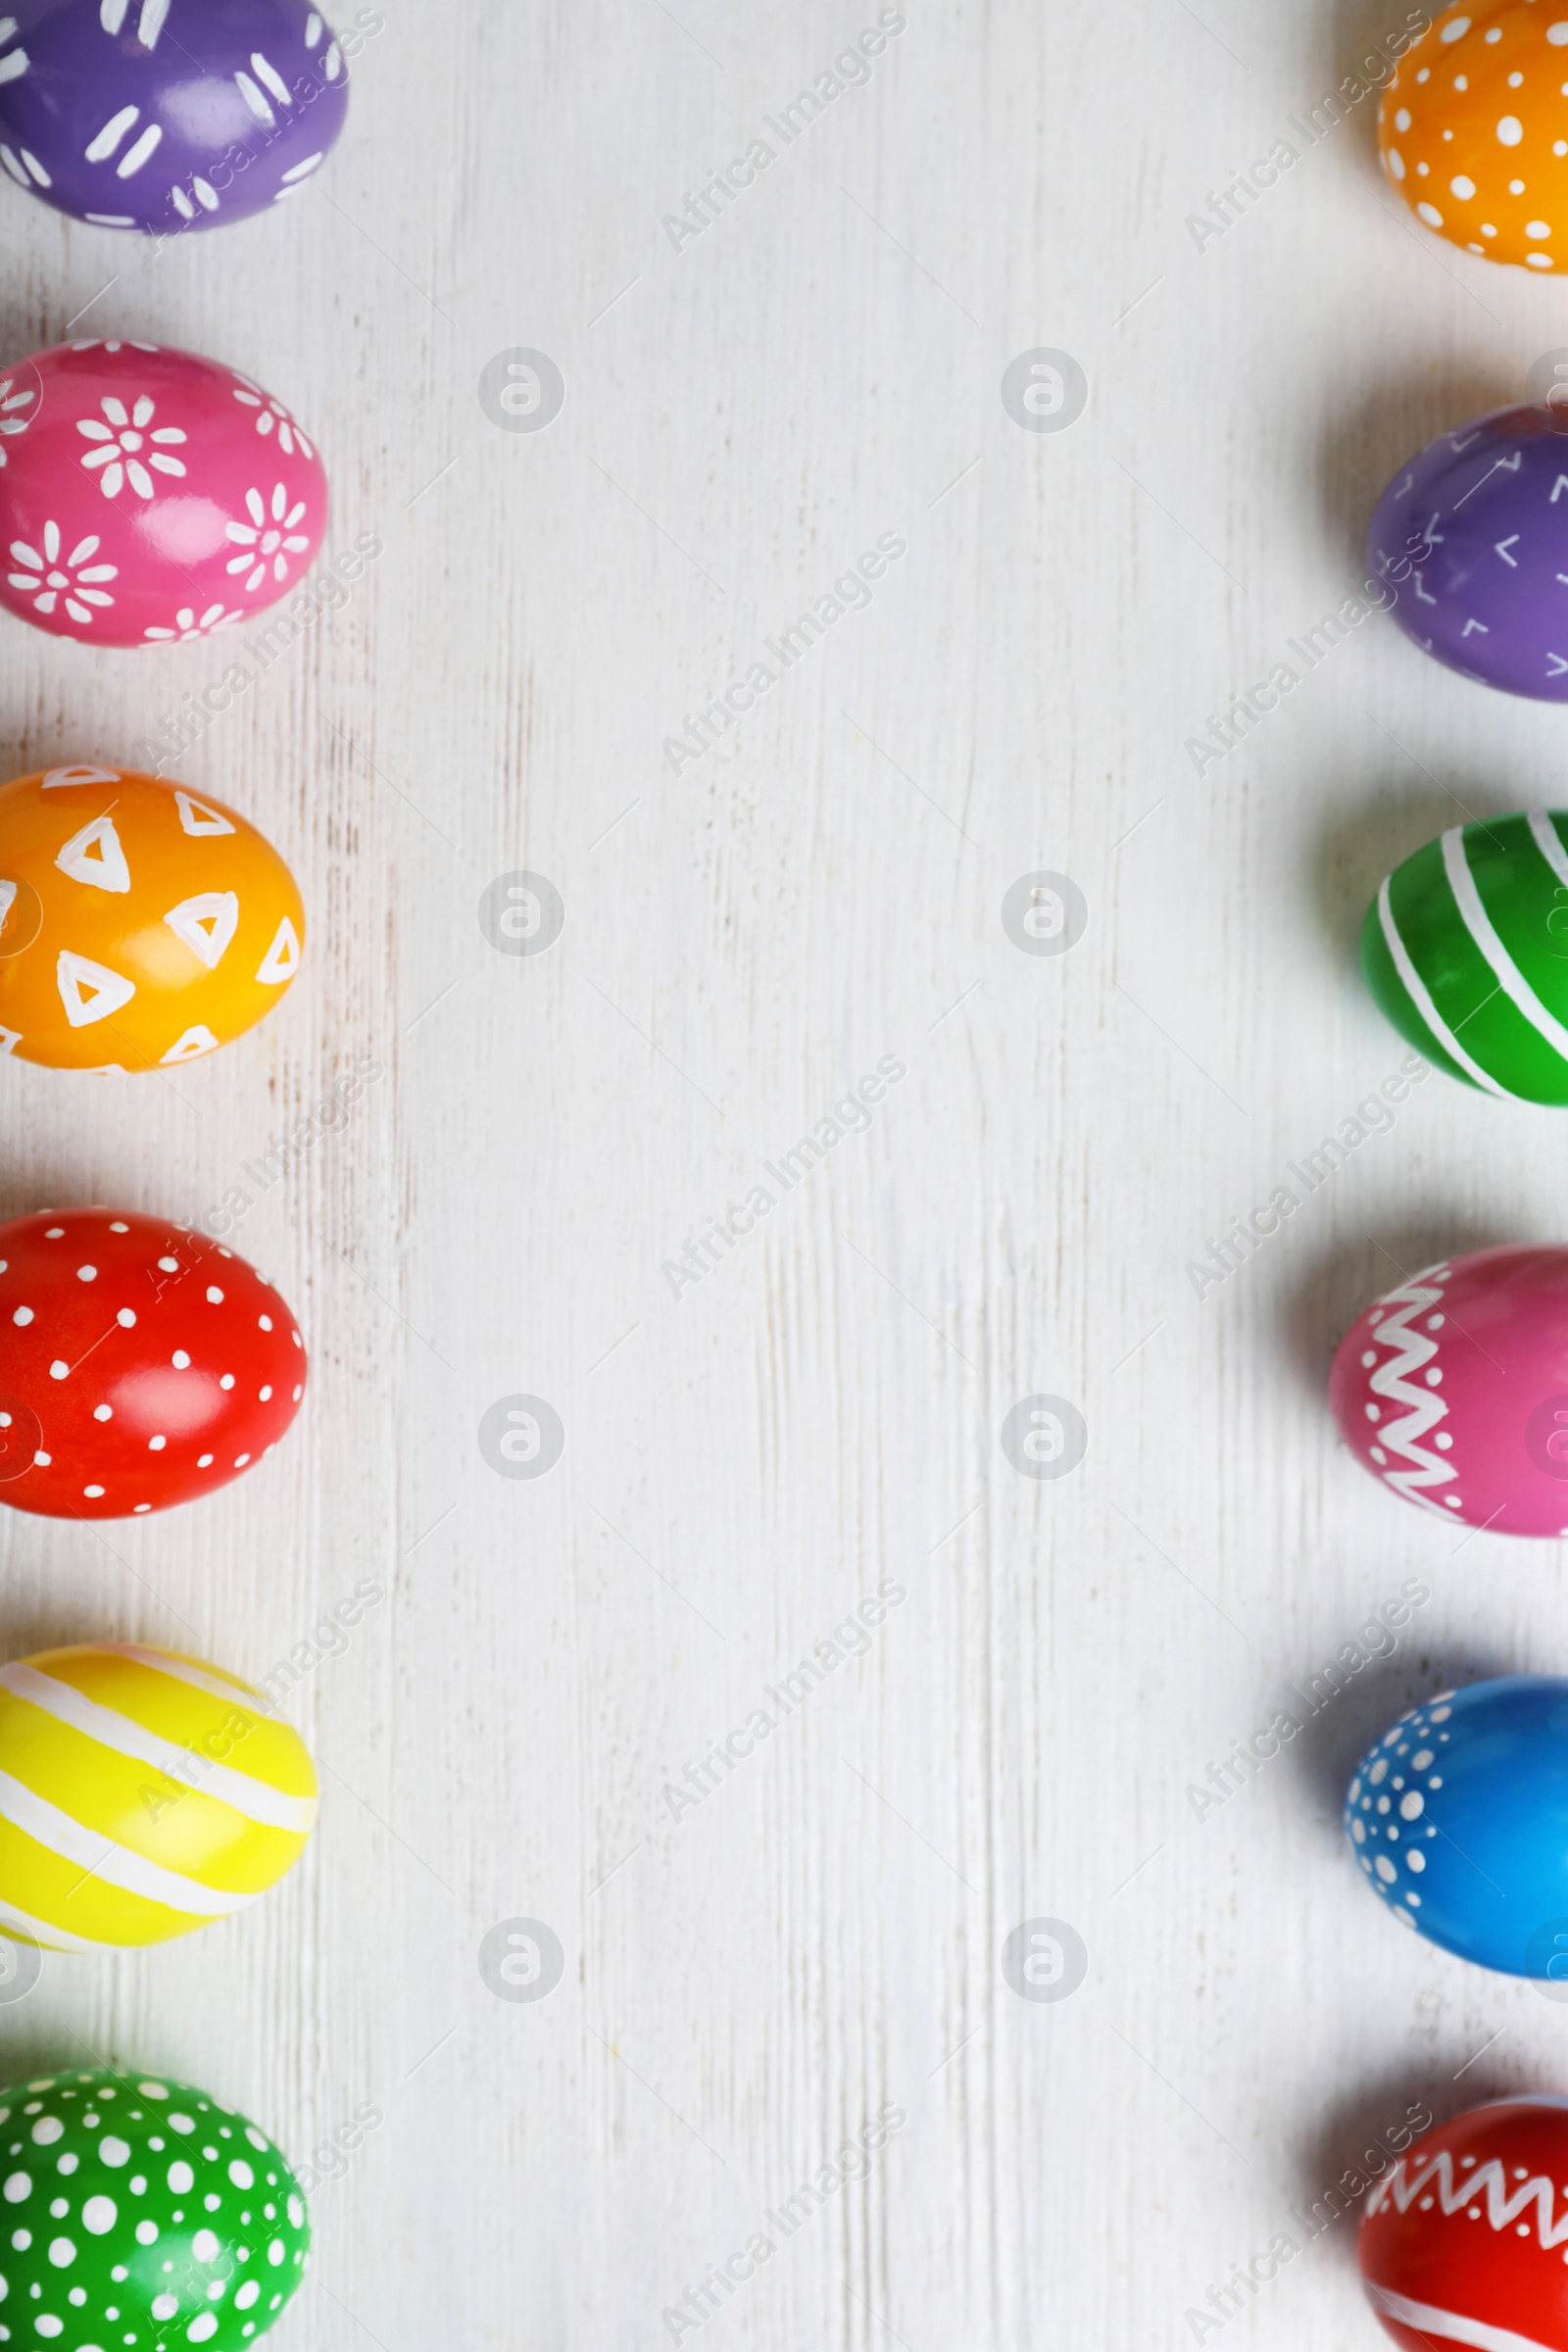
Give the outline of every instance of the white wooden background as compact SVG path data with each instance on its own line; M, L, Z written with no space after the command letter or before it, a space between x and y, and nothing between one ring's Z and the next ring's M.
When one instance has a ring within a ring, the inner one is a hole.
M96 1532L0 1512L5 1653L107 1635L178 1643L261 1676L366 1576L388 1597L297 1694L326 1794L311 1855L270 1900L187 1942L110 1965L56 1961L0 2031L12 2076L93 2049L214 2086L304 2157L364 2102L386 2120L316 2201L313 2278L277 2340L323 2351L667 2344L662 2313L887 2101L908 2114L868 2180L832 2199L700 2333L721 2348L1182 2346L1185 2311L1418 2098L1443 2115L1505 2085L1563 2086L1561 2012L1399 1935L1339 1851L1338 1790L1360 1743L1444 1680L1564 1661L1559 1550L1441 1528L1384 1495L1337 1449L1323 1396L1331 1342L1399 1262L1563 1230L1560 1123L1435 1081L1239 1276L1200 1303L1183 1265L1398 1061L1354 966L1359 913L1383 870L1455 817L1561 797L1563 717L1450 678L1375 619L1200 781L1183 742L1353 584L1377 488L1434 431L1516 396L1535 358L1568 340L1568 295L1423 238L1377 180L1368 105L1200 255L1183 222L1403 16L1388 4L908 2L908 29L713 227L676 254L660 220L876 16L869 0L385 9L333 163L293 207L158 254L3 195L3 350L114 328L220 354L294 404L327 455L340 546L370 529L386 547L353 597L174 769L252 813L295 864L315 925L306 974L253 1039L168 1081L79 1082L6 1064L0 1210L94 1199L193 1215L360 1054L385 1064L348 1129L258 1202L234 1237L298 1307L315 1380L287 1447L205 1507ZM102 655L5 623L0 774L128 748L221 665L221 648ZM1411 1575L1435 1590L1400 1644L1243 1794L1200 1825L1183 1792ZM910 1075L729 1262L675 1301L660 1265L885 1054ZM910 552L715 752L671 776L660 743L883 531ZM661 1790L886 1576L908 1588L873 1643L678 1827ZM1288 2352L1377 2342L1343 2225L1224 2332ZM1065 1481L1024 1481L998 1448L1004 1412L1038 1390L1080 1403L1090 1452ZM1020 431L998 397L1005 363L1040 344L1079 358L1092 401L1067 433ZM1038 866L1076 878L1091 927L1065 957L1026 957L1001 929L1003 893ZM1026 2004L999 1972L1007 1930L1045 1913L1078 1928L1091 1974L1070 2000ZM518 344L558 360L567 405L544 433L500 432L476 399L485 362ZM566 929L538 958L498 956L476 919L491 879L526 865L561 890ZM553 1401L566 1450L541 1480L501 1480L477 1449L483 1411L515 1391ZM555 1927L567 1968L546 2000L501 2003L476 1967L485 1931L519 1914Z

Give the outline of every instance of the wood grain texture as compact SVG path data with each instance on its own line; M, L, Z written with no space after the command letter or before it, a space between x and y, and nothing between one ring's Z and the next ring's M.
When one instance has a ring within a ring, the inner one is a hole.
M317 2257L286 2339L329 2352L564 2341L612 2352L670 2342L664 2312L889 2101L907 2122L690 2340L763 2350L1189 2344L1184 2312L1418 2098L1445 2114L1503 2084L1563 2088L1559 2012L1397 1934L1338 1850L1346 1765L1398 1708L1456 1675L1561 1662L1560 1553L1439 1528L1381 1495L1336 1447L1323 1397L1331 1341L1399 1262L1563 1229L1560 1127L1434 1079L1250 1264L1200 1302L1182 1269L1399 1060L1355 973L1355 927L1380 873L1453 817L1560 798L1561 719L1440 672L1379 618L1336 649L1241 751L1197 776L1183 743L1354 584L1376 489L1432 432L1510 396L1568 327L1558 291L1422 240L1377 179L1364 107L1200 254L1184 220L1403 15L1398 8L916 6L877 66L679 252L660 221L876 17L874 7L592 0L577 9L387 6L333 162L282 214L154 253L5 197L0 320L8 353L111 325L231 359L298 409L330 466L337 544L378 532L384 556L174 771L247 810L294 863L315 924L308 966L276 1018L212 1061L123 1087L4 1067L0 1209L93 1199L196 1215L361 1053L386 1076L234 1234L301 1314L316 1372L289 1445L203 1509L94 1533L0 1514L6 1652L104 1635L179 1643L260 1676L367 1575L388 1597L295 1694L326 1793L311 1855L265 1904L181 1945L104 1967L61 1962L0 2026L10 2076L91 2049L212 2085L306 2155L362 2101L387 2119L315 2201ZM102 657L6 625L2 772L127 750L222 664L214 648ZM1411 1575L1434 1588L1406 1637L1245 1792L1200 1824L1183 1792ZM707 756L673 773L661 746L884 531L909 552ZM742 1245L677 1300L660 1268L886 1054L908 1074ZM662 1792L886 1577L906 1588L874 1639L678 1822ZM1224 2332L1291 2352L1375 2342L1342 2224ZM1005 363L1040 344L1079 358L1092 401L1068 433L1020 432L998 397ZM1026 1482L999 1450L1002 1417L1036 1391L1077 1401L1091 1444L1072 1478ZM999 1971L1007 1931L1040 1914L1077 1927L1091 1973L1069 2001L1025 2004ZM1007 885L1040 866L1077 880L1091 923L1064 957L1020 955L999 919ZM480 369L512 345L552 354L568 397L546 432L502 433L478 406ZM479 1980L480 1937L514 1915L552 1924L567 1967L547 2000L503 2004ZM491 880L526 866L563 893L565 932L538 958L498 956L476 918ZM555 1404L567 1444L546 1478L501 1480L478 1451L483 1411L519 1391Z

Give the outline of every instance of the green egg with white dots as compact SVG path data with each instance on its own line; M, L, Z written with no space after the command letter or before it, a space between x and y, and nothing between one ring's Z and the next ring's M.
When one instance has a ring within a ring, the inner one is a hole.
M311 2235L304 2196L283 2155L256 2126L209 2093L161 2078L97 2068L46 2076L0 2091L0 2342L70 2352L183 2352L186 2346L241 2352L273 2326L301 2282Z

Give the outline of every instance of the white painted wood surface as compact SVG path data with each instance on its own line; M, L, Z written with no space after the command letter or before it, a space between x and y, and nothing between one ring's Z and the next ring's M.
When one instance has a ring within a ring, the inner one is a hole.
M386 2119L316 2200L313 2279L277 2341L328 2351L669 2343L664 2312L887 2102L908 2121L689 2341L752 2348L1186 2345L1185 2311L1419 2098L1446 2114L1501 2085L1564 2086L1560 2011L1399 1936L1339 1851L1338 1789L1359 1744L1442 1680L1563 1661L1558 1551L1437 1527L1383 1495L1336 1447L1323 1397L1331 1340L1386 1279L1454 1247L1563 1232L1560 1124L1433 1081L1254 1261L1200 1303L1183 1265L1399 1060L1354 968L1358 916L1381 872L1454 817L1561 797L1562 716L1464 685L1372 620L1200 779L1183 742L1354 584L1376 489L1434 431L1510 397L1568 329L1561 292L1422 239L1377 180L1365 106L1200 254L1184 221L1403 16L1378 7L934 5L702 235L673 250L661 219L873 21L875 7L593 0L575 10L386 5L329 169L285 212L164 252L69 225L5 188L0 321L8 355L112 325L229 358L294 404L328 458L340 545L370 529L386 548L354 596L174 767L248 810L295 863L315 924L307 972L253 1039L166 1082L77 1083L5 1067L0 1209L95 1199L195 1215L359 1054L385 1065L349 1127L255 1203L234 1237L298 1307L315 1381L289 1446L206 1507L96 1533L0 1513L6 1654L101 1635L168 1641L261 1676L366 1576L388 1597L297 1693L327 1796L312 1854L270 1900L188 1942L108 1967L59 1962L0 2029L11 2074L93 2050L210 2083L306 2156L363 2102ZM5 625L0 773L130 747L221 666L217 648L104 657ZM1246 1791L1200 1824L1183 1792L1410 1576L1434 1589L1403 1640ZM660 1267L886 1054L909 1074L724 1264L674 1299ZM660 746L883 532L909 552L713 751L672 775ZM872 1642L678 1824L662 1791L886 1577L907 1589ZM1223 2332L1290 2352L1376 2342L1342 2224ZM998 1447L1007 1408L1043 1390L1080 1404L1090 1451L1069 1479L1024 1481ZM998 397L1005 363L1042 344L1080 359L1092 401L1069 432L1024 433ZM999 920L1007 885L1041 866L1077 880L1091 925L1063 958L1019 954ZM1037 1914L1076 1926L1091 1973L1068 2001L1026 2004L999 1971L1006 1932ZM565 932L536 959L498 956L475 912L492 878L527 866L563 893ZM546 432L498 431L475 395L485 362L516 345L557 359L567 404ZM516 1915L550 1923L567 1963L548 1999L503 2004L478 1977L481 1936ZM537 1482L497 1478L476 1442L484 1410L519 1391L555 1404L566 1450Z

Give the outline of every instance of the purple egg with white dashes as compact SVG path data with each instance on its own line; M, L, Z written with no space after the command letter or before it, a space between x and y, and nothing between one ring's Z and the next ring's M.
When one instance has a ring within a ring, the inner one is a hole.
M1469 678L1517 695L1568 703L1568 409L1544 402L1496 410L1432 441L1385 489L1372 518L1367 551L1370 569L1390 590L1395 620L1427 654Z
M306 0L0 0L0 166L18 185L73 218L108 228L165 233L211 227L264 211L307 186L341 130L348 98L343 47L322 15Z

